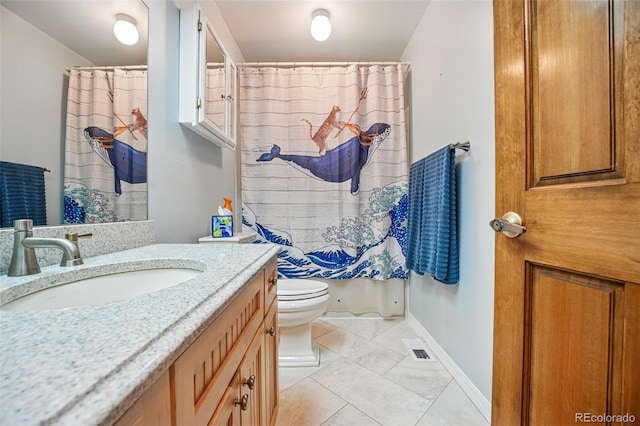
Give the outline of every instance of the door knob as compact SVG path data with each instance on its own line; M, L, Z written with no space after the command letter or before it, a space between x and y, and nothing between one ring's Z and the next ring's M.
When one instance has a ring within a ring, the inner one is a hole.
M492 229L496 232L502 232L506 236L510 238L514 238L526 232L526 227L522 226L522 220L520 216L516 213L512 212L508 212L501 217L503 218L496 218L490 221L490 225Z

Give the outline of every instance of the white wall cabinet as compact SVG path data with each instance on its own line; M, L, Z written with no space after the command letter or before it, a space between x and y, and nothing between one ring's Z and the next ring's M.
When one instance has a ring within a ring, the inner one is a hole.
M236 112L236 86L237 70L235 64L217 37L213 27L200 7L196 4L190 4L180 8L180 49L179 120L181 124L214 143L235 150L236 140L235 116Z

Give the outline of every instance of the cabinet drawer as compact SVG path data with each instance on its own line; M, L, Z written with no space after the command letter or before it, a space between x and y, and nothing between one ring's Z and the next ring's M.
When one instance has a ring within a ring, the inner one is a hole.
M264 278L263 270L241 292L222 313L175 362L170 369L172 380L175 385L173 389L175 402L177 425L207 424L213 415L251 342L263 320L264 312L263 300Z
M265 281L264 298L264 307L268 308L275 299L277 292L277 259L275 259L266 266L265 271L266 277Z

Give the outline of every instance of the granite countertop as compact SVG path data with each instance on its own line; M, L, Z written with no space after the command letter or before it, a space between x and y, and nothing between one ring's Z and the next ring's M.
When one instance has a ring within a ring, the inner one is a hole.
M142 267L150 268L180 266L204 270L201 274L178 285L125 300L108 302L103 304L36 312L0 311L0 424L13 426L43 424L76 425L111 424L122 415L212 321L253 276L278 254L278 246L246 244L156 244L85 259L85 264L72 269L53 266L42 268L42 273L26 277L0 277L0 305L24 294L24 283L29 282L29 292L60 283L59 274L73 273L76 280L100 272L119 272Z

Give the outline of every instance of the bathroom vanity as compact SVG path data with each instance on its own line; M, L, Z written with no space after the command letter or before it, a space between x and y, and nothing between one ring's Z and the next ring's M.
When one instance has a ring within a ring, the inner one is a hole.
M268 245L219 244L209 245L153 245L85 259L84 265L70 269L57 266L44 267L38 276L0 278L0 305L24 294L69 281L70 276L81 277L144 268L188 267L202 271L196 277L165 289L107 303L44 311L0 311L0 331L3 343L0 349L2 372L0 376L0 417L9 424L70 424L164 425L231 424L274 425L278 406L276 268L277 247Z

